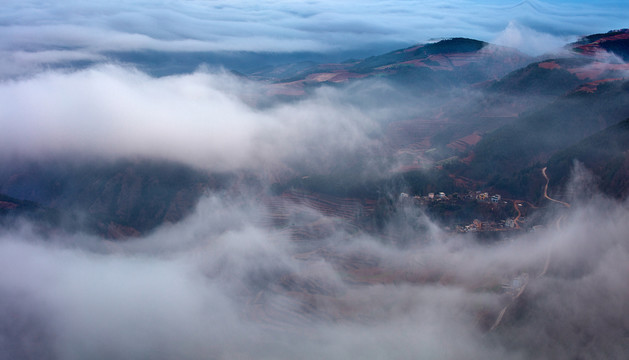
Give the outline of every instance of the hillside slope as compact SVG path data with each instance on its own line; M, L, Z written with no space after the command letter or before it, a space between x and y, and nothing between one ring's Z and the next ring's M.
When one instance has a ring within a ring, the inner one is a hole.
M579 90L562 97L544 108L521 117L512 123L504 126L483 138L475 148L475 158L470 165L470 173L477 177L508 176L514 172L527 168L537 162L546 162L555 152L575 144L581 140L629 116L629 81L613 81L600 84L594 92Z
M166 222L175 223L191 212L202 193L207 190L220 188L225 185L226 177L218 175L209 175L180 164L155 161L120 161L115 163L83 164L59 160L46 163L27 162L7 165L0 174L0 192L28 204L35 204L39 207L52 208L59 212L60 220L71 228L81 228L114 238L143 234Z
M629 118L582 140L578 143L554 154L547 163L551 184L555 186L565 184L569 179L571 170L575 161L580 162L595 175L599 188L606 193L617 198L625 198L629 193Z

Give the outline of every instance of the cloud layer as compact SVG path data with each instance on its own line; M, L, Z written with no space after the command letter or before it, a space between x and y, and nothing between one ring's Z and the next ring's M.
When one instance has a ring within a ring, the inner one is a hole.
M4 314L0 319L0 351L14 358L24 354L44 354L44 358L185 358L341 359L358 356L366 359L389 358L429 358L510 359L535 358L546 359L601 356L616 358L627 352L626 335L629 325L624 317L629 299L628 275L629 245L627 239L629 207L595 195L586 201L573 200L573 209L560 217L549 215L548 229L489 246L478 244L469 237L452 236L433 229L433 233L415 233L405 249L383 245L377 238L338 231L318 240L321 247L332 251L336 257L317 255L292 242L287 233L256 225L266 212L264 206L217 194L201 201L195 214L179 224L168 226L147 237L123 243L113 243L84 235L59 235L43 240L27 229L4 231L0 236L0 291ZM357 285L336 259L365 259L378 262L380 270L398 273L398 281ZM528 285L517 301L497 288L525 271L530 275ZM510 307L497 331L487 331L505 305ZM550 265L541 277L546 259ZM312 211L293 206L293 211Z
M0 50L4 76L18 75L36 68L69 60L95 61L105 53L149 50L171 52L213 52L236 51L279 53L307 52L328 53L335 61L344 60L338 54L365 56L436 38L462 36L488 41L501 40L513 35L513 23L517 23L521 33L540 34L554 44L573 39L577 36L624 27L627 7L623 2L598 2L594 5L576 1L550 3L534 0L507 3L495 1L474 2L461 0L444 1L364 1L360 3L318 0L309 2L243 1L169 1L164 2L134 1L83 2L65 1L43 3L36 1L6 1L0 19ZM525 51L535 54L548 48L522 41L506 41ZM527 40L539 41L539 37Z
M77 72L48 72L29 79L0 83L0 118L3 124L0 147L3 154L33 157L45 155L85 155L95 157L114 158L134 156L164 158L218 171L271 166L284 162L310 157L313 161L337 152L350 152L370 142L367 134L377 128L374 122L378 115L368 115L369 107L360 109L356 106L342 102L340 93L332 89L322 89L318 94L306 100L260 110L253 106L257 100L264 99L266 90L262 85L238 79L230 74L201 72L180 76L153 78L132 69L113 66L103 66ZM358 96L360 102L369 101Z
M403 240L404 249L301 205L285 203L290 226L280 229L262 225L270 218L269 210L241 183L225 193L205 195L193 214L177 224L166 225L142 238L117 243L81 233L54 232L43 237L28 224L0 231L0 358L98 359L135 358L168 359L336 359L359 358L495 359L620 358L627 354L629 275L629 205L599 196L578 167L570 193L587 194L587 199L573 199L570 211L540 211L547 220L545 229L491 244L480 244L471 237L446 233L417 209L406 209L407 218L394 218L388 234ZM387 121L413 118L436 101L390 88L384 80L358 81L346 87L321 87L299 101L274 102L266 95L270 88L221 71L200 70L186 75L151 77L131 66L113 64L108 54L121 51L202 52L222 51L303 52L369 51L424 41L433 37L462 36L491 40L536 54L554 49L575 36L622 26L625 4L617 3L595 6L570 2L550 4L532 0L505 5L497 1L352 2L319 0L308 2L206 1L62 2L9 1L0 18L0 160L63 158L101 159L164 158L212 171L246 171L258 177L285 165L310 169L343 167L343 158L379 150L381 131ZM293 227L313 225L330 227L310 241L293 242ZM500 289L525 272L531 278L518 299ZM84 61L102 63L79 70L54 70L51 65ZM489 331L505 307L510 308L495 331ZM421 221L424 232L406 222ZM363 266L372 272L355 272Z

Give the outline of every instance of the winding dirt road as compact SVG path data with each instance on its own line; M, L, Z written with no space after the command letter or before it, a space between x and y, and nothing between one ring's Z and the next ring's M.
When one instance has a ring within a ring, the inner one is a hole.
M513 203L514 209L515 209L517 213L517 217L515 218L514 219L515 228L518 229L520 229L519 223L518 222L521 216L521 212L519 208L519 206L520 202L518 200L514 200Z
M545 179L546 179L546 183L544 189L544 197L549 200L555 202L559 203L569 208L572 206L568 203L557 200L550 197L549 197L547 193L549 184L549 179L546 173L547 167L545 167L542 169L542 173Z
M520 288L516 295L512 297L511 303L510 303L503 308L500 312L496 320L490 329L490 332L495 330L501 322L503 317L510 306L521 296L525 289L528 284L528 274L524 274L527 275L524 277L525 281L523 285Z
M522 287L515 297L513 297L511 302L502 309L498 315L496 320L492 326L489 331L494 331L500 324L505 314L508 309L520 296L524 291L528 282L528 280ZM548 196L549 179L546 173L547 167L542 168L542 174L546 180L546 183L544 189L544 197L549 200L557 203L561 204L567 208L572 207L569 203L554 199ZM549 268L551 255L551 250L549 246L548 249L545 263L542 271L535 278L540 278L544 276ZM556 222L556 226L558 230L561 230L561 221L564 219L565 215L561 215ZM515 199L513 202L516 209L518 213L518 216L515 221L517 227L517 220L520 216L520 212L517 206L517 202Z
M572 207L570 204L565 202L554 199L548 196L547 192L549 184L549 179L546 173L547 167L542 168L542 173L546 181L544 189L544 197L549 200L563 205L568 208ZM545 275L548 269L550 262L550 246L548 249L547 258L543 269L537 276L537 279ZM566 215L562 215L557 219L556 224L557 230L561 230L561 222Z

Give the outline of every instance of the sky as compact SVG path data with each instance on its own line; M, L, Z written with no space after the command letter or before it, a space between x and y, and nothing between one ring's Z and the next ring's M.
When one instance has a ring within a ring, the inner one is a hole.
M99 61L109 52L153 50L171 52L208 52L237 51L287 53L303 52L325 54L332 60L343 60L345 56L368 56L436 38L463 36L514 47L533 55L551 51L579 36L626 27L625 18L629 5L622 1L574 1L546 2L537 0L517 1L329 1L316 0L306 2L296 1L56 1L52 2L7 0L3 2L0 18L0 50L4 74L23 74L33 68L70 61Z

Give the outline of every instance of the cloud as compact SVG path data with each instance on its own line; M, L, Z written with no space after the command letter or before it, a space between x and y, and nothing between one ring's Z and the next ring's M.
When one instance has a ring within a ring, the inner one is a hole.
M327 53L333 61L345 60L342 56L367 56L435 38L460 36L489 41L501 36L511 44L521 46L523 50L540 51L544 40L563 39L625 26L626 3L614 2L587 4L568 1L558 4L535 1L505 3L493 1L475 2L461 0L416 2L364 1L360 3L340 1L280 2L169 1L157 3L138 1L83 2L65 1L45 3L30 1L9 1L0 20L0 50L37 52L50 51L91 53L95 56L120 52L152 50L170 52L214 52L237 51L280 53L306 52ZM528 41L512 41L517 29ZM11 68L19 67L20 59L13 59ZM512 22L520 23L520 28L513 30Z
M318 94L306 100L260 110L249 104L263 98L266 90L263 85L239 79L226 73L212 73L201 71L189 75L154 78L132 69L109 65L75 72L49 71L34 77L0 83L1 104L0 117L3 128L0 147L4 155L39 157L46 154L61 156L79 154L95 157L116 158L134 156L164 158L218 171L271 166L308 157L315 161L338 152L345 153L353 151L369 142L368 133L378 128L366 110L336 101L335 89L323 89Z
M57 233L44 240L27 228L4 230L0 236L0 298L5 316L0 317L0 349L8 356L30 352L63 359L136 357L197 359L204 358L343 359L351 355L366 358L443 358L498 359L595 357L600 354L619 358L628 351L624 340L629 324L621 315L627 312L629 244L627 240L629 205L599 196L584 198L559 219L549 212L547 229L489 245L476 243L472 238L450 235L434 228L431 241L409 242L405 249L383 244L377 237L364 233L350 235L341 230L317 240L315 253L310 244L291 242L290 232L258 225L268 210L250 198L217 193L202 200L195 214L178 224L168 225L144 238L115 243L83 234L66 235ZM523 294L516 301L498 288L526 271L530 279ZM505 305L509 307L497 331L487 331ZM312 211L293 204L291 212ZM547 258L550 264L544 276L539 276ZM411 235L417 240L429 234L417 233ZM315 221L326 217L312 212ZM28 343L14 340L33 339Z
M112 29L102 29L76 25L58 24L60 25L32 26L13 26L5 29L0 33L9 40L3 43L3 47L7 49L21 48L26 49L43 49L63 47L70 47L92 52L157 50L157 51L180 52L243 51L268 52L315 51L328 50L324 45L308 39L280 39L274 40L264 36L256 36L255 33L247 37L230 38L227 34L222 38L211 41L207 39L200 40L193 38L160 39L141 33L129 33Z
M620 358L627 354L628 309L629 205L596 195L570 200L574 206L564 212L539 210L547 220L545 229L491 244L479 243L473 237L446 233L415 209L400 209L386 228L386 236L401 239L399 247L387 243L384 238L302 205L275 198L285 206L289 225L277 228L265 225L271 217L260 192L241 181L224 193L205 195L193 214L176 224L168 224L141 238L115 242L82 233L51 232L45 237L27 225L0 229L0 354L9 358L62 358L248 359L447 358L496 359L603 357ZM214 171L241 171L260 177L287 165L316 171L344 165L343 159L358 154L367 158L381 150L381 126L394 119L411 119L426 108L434 110L437 100L397 91L381 80L358 81L345 87L320 87L307 97L293 102L275 102L266 95L268 87L219 70L198 69L195 73L156 78L126 66L110 63L107 51L322 51L421 41L430 37L463 36L491 39L535 53L545 52L562 38L615 24L621 12L588 6L570 16L575 4L554 5L530 0L510 7L497 2L379 2L199 2L60 2L10 1L0 18L0 45L4 80L0 82L0 154L5 159L79 158L90 161L125 158L163 158ZM569 194L596 194L591 182L577 166ZM500 290L525 272L530 279L522 296L516 299ZM309 227L326 229L307 241L293 241L293 231ZM104 62L82 70L50 69L69 61ZM505 316L496 331L488 331L506 306Z
M560 37L545 33L541 33L521 25L513 21L491 42L495 44L519 49L527 54L536 56L561 51L563 46L568 43L576 40L576 37Z

